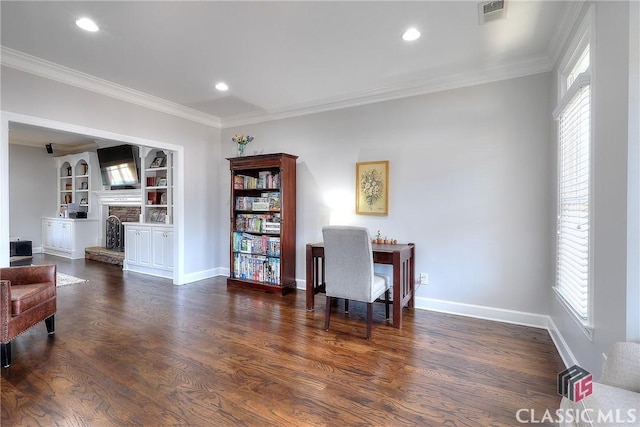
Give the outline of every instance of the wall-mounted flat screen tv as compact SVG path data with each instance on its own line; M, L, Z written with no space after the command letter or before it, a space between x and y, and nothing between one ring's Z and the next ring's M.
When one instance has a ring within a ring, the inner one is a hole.
M134 188L139 185L139 167L138 169L139 160L138 147L131 145L121 145L117 146L107 147L97 149L97 154L101 172L103 185L118 188Z

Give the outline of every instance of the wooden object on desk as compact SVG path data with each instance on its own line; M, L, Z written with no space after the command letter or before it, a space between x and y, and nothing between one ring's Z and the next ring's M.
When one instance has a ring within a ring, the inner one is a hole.
M392 265L393 269L393 325L397 328L402 328L402 308L406 306L410 308L414 308L415 272L415 243L406 244L372 244L374 263ZM306 244L306 307L308 311L314 309L314 297L316 293L324 292L324 244L320 243Z

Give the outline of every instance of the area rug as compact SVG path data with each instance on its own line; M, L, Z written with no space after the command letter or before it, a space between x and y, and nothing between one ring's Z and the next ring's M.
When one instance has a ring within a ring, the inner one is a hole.
M79 278L69 275L63 273L57 272L57 274L56 283L58 287L68 285L82 283L87 283L88 281L89 280Z

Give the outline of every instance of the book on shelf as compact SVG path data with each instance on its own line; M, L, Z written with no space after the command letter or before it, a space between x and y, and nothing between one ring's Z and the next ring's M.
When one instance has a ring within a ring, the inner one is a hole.
M262 225L262 231L266 233L270 233L279 234L280 232L280 223L278 222L273 222L265 221Z
M268 199L269 206L269 210L272 211L280 211L281 209L281 197L279 192L270 192L268 193L263 193L262 196Z
M267 242L266 253L267 255L273 257L279 257L280 255L280 237L276 237L270 236L271 237L267 237L266 244Z
M270 192L268 193L262 193L260 197L246 196L237 196L235 199L235 210L260 211L280 211L281 207L281 200L279 192Z
M235 205L235 209L238 210L249 210L249 203L251 203L248 197L244 197L240 196L236 198Z
M147 204L150 205L158 204L158 193L154 192L148 192L147 195Z
M257 211L269 211L269 199L265 197L255 197L253 201L251 206L252 210Z
M265 282L273 284L280 284L280 258L268 258L265 267Z
M271 171L259 171L257 177L239 174L233 176L234 189L276 189L280 188L280 177L278 173L273 174Z
M280 257L280 237L276 236L258 235L254 235L243 232L237 231L233 233L233 239L232 243L233 251L242 253L266 255L273 257Z
M265 227L269 229L269 232L279 232L280 226L280 216L276 213L271 213L267 214L236 214L235 219L235 231L253 232L256 233L266 232ZM273 231L277 229L277 231Z
M280 259L261 255L254 255L242 253L234 253L233 277L241 279L258 281L273 284L280 284Z

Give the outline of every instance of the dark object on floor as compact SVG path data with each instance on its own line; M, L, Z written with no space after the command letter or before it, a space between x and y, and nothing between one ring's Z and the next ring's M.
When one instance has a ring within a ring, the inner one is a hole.
M14 241L10 241L10 265L13 266L31 265L33 257L32 256L32 241L28 240L16 240Z

